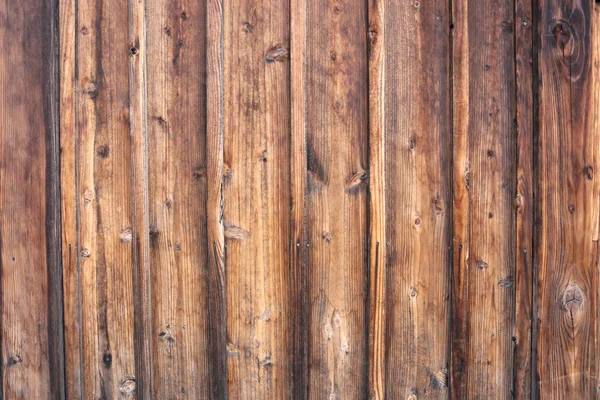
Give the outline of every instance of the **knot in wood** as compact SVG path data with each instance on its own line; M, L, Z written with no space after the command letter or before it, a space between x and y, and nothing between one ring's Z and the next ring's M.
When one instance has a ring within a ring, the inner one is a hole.
M128 398L132 397L135 391L136 387L135 378L131 377L126 377L121 383L120 388L120 392L125 396Z
M576 283L572 281L565 290L563 294L562 303L563 309L568 312L572 313L580 311L583 307L584 295L582 288Z
M277 44L268 50L265 57L265 61L268 63L272 63L276 61L282 62L283 61L288 58L289 54L287 50L283 45L279 44Z

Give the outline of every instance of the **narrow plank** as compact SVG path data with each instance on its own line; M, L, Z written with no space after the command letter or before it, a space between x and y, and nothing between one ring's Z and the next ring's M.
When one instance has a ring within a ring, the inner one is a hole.
M154 398L173 398L184 396L191 398L209 398L210 387L207 268L207 208L206 97L206 2L188 1L147 0L147 39L146 44L147 56L149 215L152 313L153 391Z
M76 43L77 37L75 33L76 25L76 0L61 0L59 4L60 68L60 150L61 188L61 219L64 313L65 359L66 380L65 384L66 394L69 398L79 399L83 398L82 374L81 311L80 295L81 297L80 274L77 251L78 247L78 204L76 171L77 167L76 152L76 137L77 123L75 99L76 95Z
M145 30L146 0L128 0L129 50L129 97L131 149L131 174L132 228L122 232L123 240L132 242L133 282L134 343L136 399L152 399L153 377L153 357L151 346L153 336L152 321L150 240L149 233L149 200L148 163L147 109L146 88L146 34Z
M62 337L60 333L61 314L59 298L60 279L58 213L58 162L57 58L56 3L52 1L39 2L25 1L16 6L6 3L0 4L0 49L3 55L0 61L0 345L0 399L64 397L61 372L52 370L60 367L60 355Z
M514 397L518 399L531 399L532 378L532 350L531 346L532 336L533 266L532 262L533 246L533 150L534 146L533 137L534 128L533 75L533 53L534 45L533 12L531 0L516 0L515 7L514 27L515 31L516 93L517 97L516 111L517 147L517 195L515 201L515 207L517 211L516 227L517 231L516 266L514 283L516 290L516 323L514 337L516 348L513 367Z
M596 303L599 200L600 193L595 172L598 168L598 153L600 134L597 129L597 112L592 107L597 105L596 87L592 86L596 69L592 70L592 62L595 57L591 34L592 2L565 2L550 0L542 0L539 4L540 18L538 28L540 43L538 49L539 71L539 136L537 149L538 185L536 206L539 211L538 244L535 255L538 280L537 295L537 371L540 398L592 398L597 394L595 349L597 337L594 320L598 315Z
M452 103L453 125L452 153L453 173L453 221L452 266L451 345L451 357L450 364L451 372L450 385L452 397L456 399L466 399L467 380L466 373L468 358L468 327L469 321L468 306L469 302L468 279L469 238L468 234L470 166L469 159L469 87L470 72L469 55L469 32L468 28L469 2L460 0L452 0L452 9L451 38L452 44Z
M295 61L292 79L295 83L292 110L294 116L294 174L295 182L294 201L300 203L306 226L303 234L295 238L297 245L304 246L306 253L308 325L307 371L308 398L358 398L365 395L367 388L367 339L365 326L368 322L366 310L367 288L367 225L368 141L368 81L366 33L367 27L366 2L359 0L343 2L323 2L308 0L293 3L291 12L295 17L293 29L301 52L293 55ZM297 223L302 216L295 212L295 219Z
M386 398L386 336L387 300L385 242L386 244L385 171L386 162L385 143L385 86L386 82L385 57L385 0L368 0L369 86L369 170L370 174L369 187L369 306L369 321L368 386L369 390L368 398L372 400L382 400Z
M450 64L449 37L450 15L449 4L445 1L421 2L417 1L402 3L386 1L383 14L384 32L385 95L382 106L385 154L385 241L387 284L387 328L386 396L390 398L448 398L450 277L451 245L451 198Z
M292 335L293 385L292 399L305 400L308 396L308 365L307 361L308 347L308 299L307 292L308 286L307 261L308 253L306 196L307 178L306 133L307 125L307 100L305 96L307 79L307 3L303 3L291 10L290 28L291 32L291 52L294 56L291 60L291 149L292 153L291 166L291 182L292 186L291 217L291 263L292 314L291 321L293 329Z
M228 392L231 399L262 398L290 398L291 382L290 271L289 241L290 237L290 122L289 29L290 9L288 0L277 2L244 0L235 2L228 0L223 3L224 15L224 102L223 214L227 272L226 277L228 361Z
M76 2L75 51L75 146L75 192L69 194L76 197L78 229L77 266L80 289L77 298L68 298L67 302L80 302L81 370L67 370L68 375L79 376L82 381L82 393L84 397L109 398L133 396L136 384L135 377L132 264L132 211L129 73L128 3L110 4L101 0L80 0Z
M514 4L510 1L495 2L489 1L473 2L457 1L453 4L455 29L454 40L456 51L454 55L455 153L455 231L454 258L457 268L454 278L454 311L453 320L457 321L455 344L453 351L453 375L456 398L509 398L513 393L513 364L515 325L516 222L514 204L517 188L515 119L516 115L514 39Z
M224 53L223 49L224 13L222 0L207 0L206 25L207 44L206 53L206 83L207 91L206 106L207 112L206 116L207 186L207 224L208 274L210 337L211 399L228 399L228 393L226 315L225 268L225 244L223 220L223 167L224 99Z

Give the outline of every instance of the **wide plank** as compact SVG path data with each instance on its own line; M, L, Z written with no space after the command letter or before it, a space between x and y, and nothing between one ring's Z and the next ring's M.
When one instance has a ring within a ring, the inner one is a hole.
M590 1L583 2L544 0L539 3L540 18L538 24L539 46L537 50L539 70L539 134L537 146L536 244L535 256L537 280L536 306L537 388L540 398L594 398L597 392L596 362L598 269L598 235L600 188L597 176L600 134L598 130L597 93L597 48L591 44L598 37L592 37L591 21L598 22Z
M453 285L452 392L454 398L508 398L512 396L515 317L516 220L514 206L517 187L515 117L516 119L514 24L515 7L512 1L472 1L459 0L452 3L454 29L453 33L454 181L454 276Z
M290 6L287 0L274 2L245 0L235 1L223 1L224 19L223 47L224 51L224 69L223 194L223 217L225 246L226 294L227 310L226 315L228 364L228 391L230 399L268 398L289 398L291 391L290 261L290 117L289 30Z

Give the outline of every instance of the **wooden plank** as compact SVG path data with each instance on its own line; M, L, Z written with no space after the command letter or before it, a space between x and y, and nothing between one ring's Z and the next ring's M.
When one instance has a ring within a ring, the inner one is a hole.
M82 363L80 303L80 273L77 254L78 242L78 223L76 190L77 186L75 173L76 167L75 137L76 125L76 105L74 101L76 86L75 58L76 40L76 15L75 0L61 0L59 6L60 61L60 139L61 209L62 251L64 309L66 393L70 398L81 399L83 395L82 378Z
M207 198L207 169L205 104L206 64L206 2L186 1L147 0L148 139L150 251L152 299L153 353L154 366L153 395L157 398L172 398L184 395L191 398L208 398L210 387L208 312L206 204Z
M290 396L291 383L290 318L289 255L290 228L290 182L289 51L289 1L276 2L243 0L224 2L224 98L224 178L223 185L224 211L223 215L226 250L226 274L228 357L228 389L230 398L285 398Z
M355 0L342 3L335 2L303 1L292 3L293 29L304 35L300 54L292 54L297 62L293 71L294 93L292 112L295 117L294 144L294 201L300 203L304 214L295 213L297 229L301 228L300 217L304 218L305 234L294 238L296 245L304 246L306 250L308 326L308 398L357 398L363 396L367 389L366 309L367 249L368 120L367 27L366 7L363 1Z
M533 151L534 113L533 90L533 51L534 45L533 12L531 0L516 0L515 5L515 46L517 113L516 125L517 133L517 192L515 203L517 214L516 226L517 230L516 269L514 282L516 290L516 323L514 337L516 348L513 365L514 397L518 399L530 399L532 379L532 346L531 348L533 313L532 307L533 269L532 259L533 249Z
M450 365L451 371L450 385L453 398L463 400L466 396L466 388L467 384L466 373L468 358L468 329L469 317L468 310L469 294L468 277L469 239L468 232L470 171L469 170L469 121L470 115L469 88L470 70L469 57L468 2L452 0L452 22L451 26L452 54L452 101L453 123L452 155L453 171L453 203L452 284L451 361Z
M308 396L308 365L307 361L308 349L308 297L307 292L308 286L307 261L308 253L306 193L307 183L306 131L307 127L307 100L305 95L307 79L307 3L303 3L291 10L290 28L291 32L291 53L295 55L291 60L291 149L292 153L291 168L292 199L291 204L292 211L291 220L291 249L292 314L291 323L294 328L292 333L293 385L292 399L305 400Z
M211 372L211 399L228 399L226 312L225 272L225 244L223 220L223 176L224 168L223 163L224 103L223 34L224 29L223 16L223 0L207 0L206 24L207 28L206 82L207 90L206 106L207 110L206 120L207 176L207 232L209 295L210 318Z
M595 173L598 169L598 153L600 134L597 128L597 94L597 86L592 86L597 68L591 69L595 57L591 34L592 2L567 2L544 0L539 3L540 18L538 28L540 43L538 49L539 71L539 136L537 149L538 183L536 207L539 211L536 254L537 282L537 371L540 398L592 398L597 394L596 363L596 338L595 319L599 316L596 303L599 200L600 191Z
M455 133L454 156L455 173L454 256L455 263L453 320L456 324L453 351L453 398L507 398L512 395L513 341L515 326L515 300L516 226L514 205L516 190L517 172L513 165L516 155L515 127L516 107L515 103L514 4L508 1L497 2L487 1L476 2L456 1L453 5L455 30L454 35L454 77Z
M449 4L445 1L399 3L394 1L385 1L383 17L385 92L382 106L385 164L385 252L387 283L387 320L386 398L448 398L448 392L451 228L451 158L450 91Z
M38 2L24 1L16 7L7 3L0 5L0 49L3 55L0 60L0 345L0 398L64 398L63 376L61 371L62 363L62 314L60 298L60 217L58 205L58 105L57 101L58 71L58 36L55 14L57 4L53 1Z
M84 0L75 2L76 21L73 32L75 36L74 65L74 121L73 144L63 143L74 151L74 177L67 178L68 171L63 171L63 178L76 180L72 188L69 183L64 189L73 190L62 195L75 197L77 229L76 249L77 267L68 269L77 277L65 277L67 310L78 310L79 320L73 327L79 326L79 331L67 331L67 344L79 343L76 349L67 348L67 352L79 350L80 356L67 365L67 374L77 390L79 384L83 397L132 397L135 390L135 379L132 262L132 234L130 110L128 62L131 49L128 36L128 3L110 4L101 0ZM77 281L78 291L73 288L73 280Z
M129 48L129 97L131 149L131 170L132 216L133 225L130 230L123 231L123 238L132 242L133 282L134 342L136 399L151 399L153 386L153 368L152 339L157 336L153 334L152 323L151 262L150 257L149 212L148 151L146 81L146 62L147 54L145 25L146 13L146 0L128 0Z
M385 0L368 0L368 29L369 89L369 216L369 322L368 397L372 400L381 400L386 398L386 333L387 284L386 253L385 248L386 244L385 171L386 160L385 145L385 86L386 82L385 65Z

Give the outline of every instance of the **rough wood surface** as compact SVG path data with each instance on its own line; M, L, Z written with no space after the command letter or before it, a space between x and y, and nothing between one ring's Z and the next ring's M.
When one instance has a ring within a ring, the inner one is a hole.
M291 395L290 306L290 141L289 6L288 1L244 1L224 1L224 92L223 187L224 209L223 213L226 269L228 380L229 397L233 399L262 398L287 398Z
M407 0L275 0L126 0L27 0L0 6L0 394L0 398L189 399L428 398L593 398L599 396L598 308L600 188L596 175L600 142L600 9L592 0Z
M149 220L152 312L153 398L173 398L181 396L192 398L208 398L210 387L208 319L207 274L208 267L207 216L207 180L206 125L206 66L206 2L146 0L147 37L146 41L148 78L147 82L149 206Z
M537 180L538 244L536 253L537 283L537 373L540 398L594 398L597 392L596 359L597 280L599 197L597 172L600 133L597 128L597 86L592 86L597 72L595 48L592 44L591 29L592 13L592 2L583 2L543 0L539 4L541 17L537 26L541 43L538 49L539 75L539 127Z
M67 348L66 352L79 351L79 363L67 365L67 375L76 377L83 397L110 398L133 395L135 388L134 323L132 257L132 210L130 117L129 62L130 57L128 3L112 4L98 0L82 0L75 3L75 25L72 33L75 37L73 90L74 94L74 130L72 136L62 135L66 140L71 139L73 143L65 142L61 144L74 149L75 163L73 170L63 172L63 178L76 181L73 186L69 185L62 195L75 197L77 232L74 255L76 259L75 278L77 290L67 290L66 309L79 310L79 331L71 331L67 342L75 344L75 348Z
M305 228L304 242L295 237L297 247L304 247L307 276L307 302L308 324L307 372L308 398L359 398L365 393L367 385L366 304L368 217L367 213L368 157L368 102L367 45L365 33L367 29L366 8L361 0L330 4L326 2L306 0L293 2L291 12L295 17L293 28L302 32L303 47L299 54L292 54L296 62L294 70L294 101L291 112L304 123L295 127L294 166L304 170L294 169L294 178L306 180L297 183L294 200L302 205Z
M58 169L58 38L55 1L34 2L27 1L17 6L5 2L0 7L0 153L0 398L64 398L62 328L59 212Z
M516 115L514 40L514 3L508 1L496 2L488 1L472 2L459 0L453 3L454 21L454 161L455 169L454 260L453 334L452 364L453 372L453 395L457 398L509 398L512 394L515 323L516 225L514 207L517 178L515 165L516 145L515 119Z
M450 226L452 207L451 186L450 61L448 34L450 21L449 4L443 1L398 3L390 0L384 4L383 16L384 32L385 96L383 106L385 138L384 146L385 162L385 240L387 287L387 328L386 396L390 398L418 398L422 396L433 398L444 398L448 397L450 262ZM401 366L393 360L406 360Z

